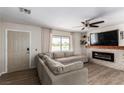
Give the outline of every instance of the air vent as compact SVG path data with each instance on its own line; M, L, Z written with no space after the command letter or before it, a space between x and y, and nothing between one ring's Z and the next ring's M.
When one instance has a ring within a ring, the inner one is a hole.
M20 12L22 12L26 14L31 14L31 10L24 8L19 8Z

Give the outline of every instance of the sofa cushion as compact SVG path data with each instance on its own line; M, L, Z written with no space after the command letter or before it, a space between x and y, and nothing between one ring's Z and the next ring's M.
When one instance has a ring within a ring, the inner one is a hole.
M61 64L61 63L56 61L45 55L46 61L45 63L51 71L52 72L57 75L60 74L61 74L72 71L83 68L83 63L80 61L66 65Z
M45 63L51 71L55 74L59 74L63 69L63 64L61 64L61 63L56 61L52 59L46 55L44 56L46 60L46 62Z
M65 52L65 57L67 57L74 56L74 52Z
M86 56L69 56L71 57L58 58L57 57L56 61L59 61L63 63L73 62L78 61L87 62L88 60Z
M64 65L63 69L63 73L72 71L83 68L83 63L81 61L77 61L77 62L72 63L65 65Z
M39 53L38 55L42 60L44 55L43 53Z
M53 53L51 52L46 52L48 53L43 53L46 55L50 57L50 58L54 58L53 55Z
M45 63L46 60L44 56L46 55L43 53L39 53L38 55Z
M64 52L55 52L53 53L54 57L55 58L60 58L64 57Z

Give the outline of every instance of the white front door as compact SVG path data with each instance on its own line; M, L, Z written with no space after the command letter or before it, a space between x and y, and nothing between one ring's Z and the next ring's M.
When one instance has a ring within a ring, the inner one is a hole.
M28 69L29 67L29 56L30 52L29 54L30 48L29 50L30 45L29 40L30 42L29 38L30 40L30 33L28 32L10 31L8 31L7 38L8 38L7 41L7 48L8 52L7 50L8 54L7 52L8 56L7 54L8 60L7 58L8 62L7 67L8 68L8 72L12 72L21 70Z

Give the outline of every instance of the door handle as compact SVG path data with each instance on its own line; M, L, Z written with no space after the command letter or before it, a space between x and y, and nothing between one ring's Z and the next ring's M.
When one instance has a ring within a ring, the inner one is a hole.
M31 49L27 48L27 52L28 51Z

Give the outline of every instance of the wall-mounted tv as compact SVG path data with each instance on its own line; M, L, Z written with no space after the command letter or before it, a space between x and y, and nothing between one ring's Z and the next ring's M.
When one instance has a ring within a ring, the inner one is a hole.
M91 33L90 36L90 45L97 45L110 46L118 46L118 30L111 30L113 31L109 31L97 33Z

